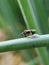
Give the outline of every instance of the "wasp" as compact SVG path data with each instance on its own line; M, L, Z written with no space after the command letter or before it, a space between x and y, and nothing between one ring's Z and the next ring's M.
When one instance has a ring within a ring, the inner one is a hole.
M39 37L39 35L34 33L36 33L36 30L34 29L32 30L25 30L21 33L24 34L25 37L31 38L35 38Z
M34 30L25 30L21 33L24 34L25 37L32 35L34 35L36 31L37 30L32 29Z

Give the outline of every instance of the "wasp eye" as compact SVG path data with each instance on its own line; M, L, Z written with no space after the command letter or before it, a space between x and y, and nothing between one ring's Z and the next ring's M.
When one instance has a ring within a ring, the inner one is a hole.
M36 30L31 30L32 35L36 33Z

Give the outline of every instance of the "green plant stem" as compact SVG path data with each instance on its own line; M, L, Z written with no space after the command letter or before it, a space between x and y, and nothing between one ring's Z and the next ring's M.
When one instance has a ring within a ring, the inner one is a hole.
M17 50L29 48L34 48L38 47L49 46L49 34L45 35L41 35L36 38L27 38L29 37L17 39L11 40L0 42L0 52L10 51L14 50L18 49Z
M25 1L25 0L18 0L19 1L20 9L21 9L24 19L28 20L26 22L28 23L28 26L27 27L29 27L29 29L36 29L38 34L48 33L48 26L46 22L47 21L47 15L46 15L46 12L45 12L43 4L40 2L41 0L39 0L39 2L38 1L37 2L39 4L35 5L36 3L35 2L36 0L27 0ZM39 51L39 54L41 57L44 63L44 65L49 65L49 61L48 62L49 58L48 58L48 53L46 47L40 47L40 48L39 47L37 51ZM39 12L39 15L38 14L37 11ZM44 23L47 25L44 25ZM39 5L37 6L37 5ZM45 17L43 18L43 17ZM32 5L31 4L32 4ZM36 8L37 7L37 8ZM45 15L46 15L46 16ZM26 18L25 18L26 17ZM43 25L43 26L42 26ZM46 28L47 27L47 28ZM41 44L41 43L40 43ZM33 52L33 51L32 51Z

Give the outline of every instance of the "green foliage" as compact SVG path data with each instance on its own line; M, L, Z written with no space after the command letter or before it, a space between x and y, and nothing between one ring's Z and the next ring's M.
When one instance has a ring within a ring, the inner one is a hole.
M49 33L49 20L48 22L49 14L49 1L47 0L0 0L0 29L3 29L7 35L8 37L8 39L13 39L22 37L21 32L25 29L36 29L38 34L45 34ZM46 48L47 47L43 47L41 48L35 48L34 51L36 50L37 53L38 51L38 56L40 56L40 58L44 64L42 65L49 65L49 61L47 60L49 60L48 56L48 52ZM22 52L22 50L18 52L26 59L24 60L28 59L27 60L29 59L29 61L33 59L32 55L32 51L34 53L32 50L34 49L28 49L24 50ZM24 54L25 52L24 57L22 53L24 52ZM32 61L31 64L32 65ZM35 63L34 65L36 65Z

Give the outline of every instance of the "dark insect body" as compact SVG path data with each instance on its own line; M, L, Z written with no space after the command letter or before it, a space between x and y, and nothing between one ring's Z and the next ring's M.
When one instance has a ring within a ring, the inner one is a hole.
M24 34L25 38L26 37L30 35L34 35L36 31L37 30L25 30L21 33Z

